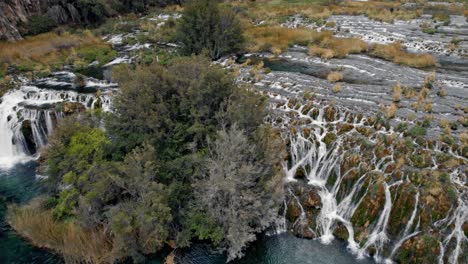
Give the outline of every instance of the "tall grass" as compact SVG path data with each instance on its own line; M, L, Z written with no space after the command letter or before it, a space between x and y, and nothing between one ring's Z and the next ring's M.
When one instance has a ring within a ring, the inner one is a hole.
M63 255L67 263L114 263L115 257L111 254L112 250L112 243L110 237L102 230L86 230L77 225L72 222L59 222L54 219L51 212L42 208L42 201L40 198L32 201L29 205L23 207L13 206L8 207L7 220L11 227L22 236L31 241L32 244L38 247L50 249Z
M78 66L83 65L87 65L95 60L99 60L100 63L104 64L112 58L116 56L116 52L112 50L109 44L105 43L100 39L91 34L88 30L80 34L76 34L64 33L60 34L54 33L47 33L27 38L17 42L0 42L0 65L6 65L13 66L21 71L32 71L46 74L54 69L60 69L65 65L73 65Z
M332 37L332 33L326 31L320 32L304 29L293 29L276 26L270 27L254 27L247 29L248 38L252 40L249 49L252 51L278 51L280 52L285 50L292 45L299 45L306 46L312 43L319 42L326 38Z
M402 4L397 1L368 1L364 2L344 1L340 3L330 3L330 1L310 0L295 1L287 0L258 0L256 1L230 1L230 4L241 9L247 18L255 22L263 21L270 24L279 23L283 22L285 18L294 15L300 15L308 19L317 21L323 19L325 19L331 15L365 15L372 19L380 21L391 22L397 19L407 20L417 18L423 13L421 8L415 10L401 9L398 7Z
M405 65L416 68L425 68L435 66L435 60L433 56L429 54L419 54L409 53L403 50L401 44L397 42L389 44L376 44L371 48L370 54L376 57L395 62L395 63Z
M319 32L303 28L294 29L276 26L264 26L262 27L252 27L247 30L248 38L251 40L249 49L254 52L263 51L270 51L274 53L280 53L284 51L289 47L293 45L309 46L309 53L323 58L342 57L352 53L360 53L367 50L367 44L362 40L355 38L337 38L333 36L332 32L328 31L323 31Z

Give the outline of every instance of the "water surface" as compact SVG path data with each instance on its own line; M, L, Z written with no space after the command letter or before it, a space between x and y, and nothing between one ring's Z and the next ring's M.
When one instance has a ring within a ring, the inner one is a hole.
M23 204L46 190L45 185L34 175L37 165L34 161L22 164L18 164L10 169L0 169L0 264L19 264L42 263L48 264L63 263L62 259L48 251L39 249L32 246L26 241L17 236L13 231L9 229L5 221L5 215L7 204L12 203L19 203ZM362 264L373 263L368 260L358 260L346 250L345 243L335 241L330 245L323 245L316 241L297 238L290 234L285 233L277 236L261 236L247 251L245 257L240 260L231 263L236 264L291 264L295 263L306 264ZM176 259L177 263L188 264L226 264L226 257L204 246L195 245L189 249L178 251ZM162 257L157 256L147 259L146 263L163 264Z

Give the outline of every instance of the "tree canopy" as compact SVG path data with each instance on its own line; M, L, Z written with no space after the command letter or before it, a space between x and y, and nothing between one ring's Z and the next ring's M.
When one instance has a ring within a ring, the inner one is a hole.
M200 0L191 2L185 6L184 12L178 27L177 36L178 41L182 44L182 53L186 55L199 54L206 50L212 59L217 59L227 54L239 52L243 48L244 41L241 24L237 18L235 12L229 8L224 6L220 6L219 1L215 0Z
M47 202L57 220L74 222L85 228L106 230L113 245L113 253L119 260L130 257L138 261L143 255L157 252L169 240L173 240L181 247L189 245L194 238L211 243L227 251L230 260L239 257L247 244L255 239L256 234L266 228L272 223L282 199L282 183L280 163L284 158L284 151L281 139L274 130L263 124L266 111L266 99L255 93L235 84L232 75L202 55L175 59L167 66L156 65L131 67L122 66L113 73L122 87L113 104L114 110L106 116L105 129L97 116L84 114L67 118L52 137L43 157L51 187L51 198Z

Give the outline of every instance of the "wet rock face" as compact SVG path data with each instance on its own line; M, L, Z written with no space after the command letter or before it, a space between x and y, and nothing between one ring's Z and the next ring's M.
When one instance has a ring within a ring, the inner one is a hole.
M17 23L22 22L26 22L28 16L32 14L40 11L41 1L43 0L5 0L0 2L0 40L17 40L22 38L20 32L16 27Z
M13 41L22 39L21 33L17 26L21 22L27 22L29 17L33 15L45 15L52 20L58 25L62 24L71 23L89 22L84 11L81 11L76 0L6 0L0 2L0 40L4 40Z
M334 237L347 240L353 253L359 256L372 256L379 262L386 260L396 260L402 263L430 263L427 259L463 258L466 222L468 215L466 200L466 161L461 155L463 149L452 143L426 138L413 131L404 133L395 131L386 119L379 116L367 117L334 104L312 98L293 86L293 82L300 82L299 78L292 80L286 78L268 85L275 88L263 93L271 98L272 113L270 117L271 122L284 130L290 150L290 156L284 167L288 183L286 187L285 216L287 230L300 237L317 239L328 244ZM260 86L260 92L266 86Z
M83 104L75 102L66 102L62 104L63 112L66 115L71 115L77 113L84 112L86 109L84 105L83 107Z
M320 209L322 204L320 196L318 194L319 189L315 188L315 187L302 184L294 184L292 183L287 186L287 191L288 197L286 202L287 208L285 216L287 220L287 229L292 231L296 236L311 239L317 238L317 234L314 230L316 226L316 218Z
M32 125L30 120L26 120L22 122L21 127L21 133L22 133L25 140L25 143L28 150L30 154L32 154L36 153L37 149L34 138L32 129Z

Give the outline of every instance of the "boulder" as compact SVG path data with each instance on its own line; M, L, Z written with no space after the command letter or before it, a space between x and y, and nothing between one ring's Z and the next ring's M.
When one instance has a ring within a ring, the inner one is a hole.
M65 102L62 107L63 112L67 115L75 114L76 113L83 112L87 109L80 103L74 102Z

